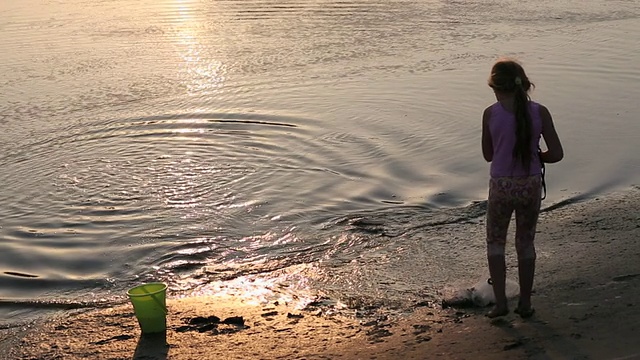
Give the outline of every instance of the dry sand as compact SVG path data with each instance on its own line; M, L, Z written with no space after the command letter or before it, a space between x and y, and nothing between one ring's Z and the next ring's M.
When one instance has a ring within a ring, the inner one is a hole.
M536 313L532 319L523 320L513 313L499 320L490 320L483 316L485 309L443 309L436 307L419 307L406 316L365 320L327 313L321 307L295 311L283 304L255 305L239 298L204 297L169 300L168 332L155 336L141 336L130 304L51 319L27 328L8 329L0 333L0 358L5 359L433 359L640 359L640 188L634 187L628 191L547 211L541 215L537 241L539 256L534 298ZM199 317L201 325L189 325ZM220 319L207 318L214 315Z

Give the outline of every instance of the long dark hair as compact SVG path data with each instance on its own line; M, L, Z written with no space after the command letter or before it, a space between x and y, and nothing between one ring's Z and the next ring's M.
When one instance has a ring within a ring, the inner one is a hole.
M532 131L531 118L529 111L529 90L535 86L530 82L522 66L514 60L508 59L498 60L493 66L489 80L489 86L497 92L510 94L514 93L514 104L516 123L516 142L513 151L513 156L517 160L527 169L529 168L532 156L531 149L531 135Z

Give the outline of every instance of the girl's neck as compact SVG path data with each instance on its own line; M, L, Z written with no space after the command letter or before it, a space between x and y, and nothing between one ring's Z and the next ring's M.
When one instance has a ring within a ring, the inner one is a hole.
M497 101L500 103L503 108L510 112L514 112L515 111L514 102L514 98L513 94L498 94L497 92L496 97Z

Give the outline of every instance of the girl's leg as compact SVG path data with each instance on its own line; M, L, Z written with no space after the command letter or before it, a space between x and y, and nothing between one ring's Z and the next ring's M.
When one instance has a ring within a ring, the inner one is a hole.
M540 177L532 176L522 185L522 193L523 197L516 207L516 247L518 258L518 269L519 275L520 297L518 311L523 317L532 314L531 296L534 279L536 254L535 250L534 241L537 222L540 209L541 197L541 184Z
M493 256L489 255L488 260L489 270L492 281L492 285L496 301L494 308L486 314L488 317L492 318L505 315L508 313L508 304L506 296L506 267L504 254L503 256L497 255Z
M492 281L492 285L496 301L495 307L486 315L491 318L508 314L508 307L505 289L506 274L505 253L505 247L507 232L513 209L512 202L510 198L510 181L504 179L499 178L490 180L486 225L487 235L487 255L489 271Z

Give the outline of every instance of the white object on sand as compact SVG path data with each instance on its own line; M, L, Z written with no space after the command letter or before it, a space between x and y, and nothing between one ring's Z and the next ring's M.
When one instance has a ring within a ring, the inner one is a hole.
M495 303L495 297L492 286L489 282L489 276L483 276L471 287L458 288L452 292L448 290L448 295L443 300L443 307L484 307ZM507 298L515 298L519 293L519 286L517 282L507 278L505 286L506 294Z

